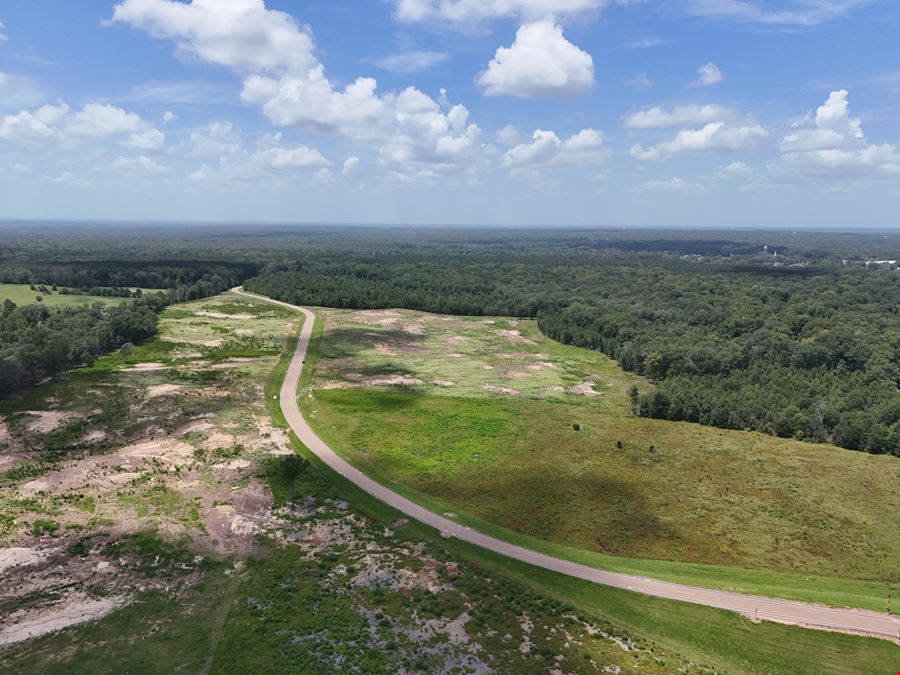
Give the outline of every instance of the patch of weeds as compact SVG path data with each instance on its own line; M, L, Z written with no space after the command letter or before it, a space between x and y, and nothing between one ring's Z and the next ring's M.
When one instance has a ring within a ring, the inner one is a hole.
M102 549L105 555L112 558L124 559L130 562L136 571L146 576L154 576L173 573L183 574L192 572L196 566L194 553L189 547L186 539L172 541L163 539L155 532L143 531L109 543Z
M241 444L235 444L226 448L218 448L212 451L211 458L214 461L221 460L234 459L240 457L244 452L244 446Z
M0 475L0 488L16 485L27 480L36 478L48 472L53 466L52 462L37 460L27 460Z
M46 519L38 519L33 522L29 530L29 531L32 536L39 537L46 535L54 535L60 528L60 523L54 520Z
M204 528L200 517L198 500L189 500L178 492L164 485L154 485L149 490L136 494L127 494L118 496L120 504L134 508L140 518L152 516L163 517L175 522L200 529Z

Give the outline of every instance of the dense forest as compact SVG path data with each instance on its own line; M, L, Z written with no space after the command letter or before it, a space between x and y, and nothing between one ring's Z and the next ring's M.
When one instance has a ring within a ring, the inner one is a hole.
M562 342L602 351L627 369L647 376L656 386L635 399L636 414L738 429L750 429L871 452L900 454L900 270L900 234L724 231L537 229L479 229L244 226L82 226L58 224L26 225L0 230L0 282L56 284L70 288L166 288L168 303L210 295L242 282L250 290L293 303L350 308L404 307L450 314L536 317L543 333Z
M17 307L7 299L0 311L0 399L50 377L55 377L73 367L92 364L97 356L111 351L126 343L136 343L153 336L156 331L158 314L165 303L165 296L148 296L147 299L138 300L116 307L110 307L97 303L90 307L72 308L50 308L40 303Z

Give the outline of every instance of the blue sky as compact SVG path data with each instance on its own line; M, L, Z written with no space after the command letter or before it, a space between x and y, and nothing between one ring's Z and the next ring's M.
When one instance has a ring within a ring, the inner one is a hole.
M340 0L321 2L295 0L4 0L0 13L0 218L72 218L444 224L798 227L899 227L900 219L900 3L886 0Z

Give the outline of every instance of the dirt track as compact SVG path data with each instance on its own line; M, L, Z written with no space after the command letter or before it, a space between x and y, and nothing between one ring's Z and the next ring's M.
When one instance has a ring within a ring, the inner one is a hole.
M371 495L408 516L436 529L446 536L451 536L514 559L563 574L600 584L654 596L718 608L741 614L753 620L767 620L819 629L874 636L900 641L900 617L864 610L834 608L806 603L713 590L602 570L541 553L483 534L430 511L376 482L341 458L319 438L304 418L297 404L297 390L312 332L315 315L307 309L234 289L236 293L263 300L301 313L305 318L297 346L280 392L280 406L290 427L307 448L331 468Z

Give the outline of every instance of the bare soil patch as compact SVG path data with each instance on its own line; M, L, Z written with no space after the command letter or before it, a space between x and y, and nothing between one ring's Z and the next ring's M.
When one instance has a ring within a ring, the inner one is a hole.
M76 592L69 595L61 602L45 607L21 609L6 617L3 627L0 631L0 646L11 644L51 633L65 628L101 618L120 608L129 602L128 596L119 596L100 598L93 598L84 593Z
M27 414L35 418L27 427L29 432L45 434L53 431L63 426L69 421L77 418L77 414L57 411L28 411Z
M573 394L586 396L587 397L597 397L602 396L602 393L595 391L596 382L591 381L586 381L578 385L571 387L568 391Z
M537 345L535 341L521 335L520 331L516 330L501 330L494 331L501 337L506 337L511 343L518 344Z
M175 395L175 394L179 394L184 391L184 386L175 384L161 384L157 385L153 385L147 388L146 394L146 398L152 398Z
M520 393L517 389L484 384L483 389L491 393L495 393L509 395L519 395Z
M248 313L228 314L219 312L204 310L194 312L195 316L199 316L218 319L233 320L250 320L254 319L254 315Z
M142 363L123 369L122 372L149 372L166 370L168 367L161 363L147 362L149 363Z

